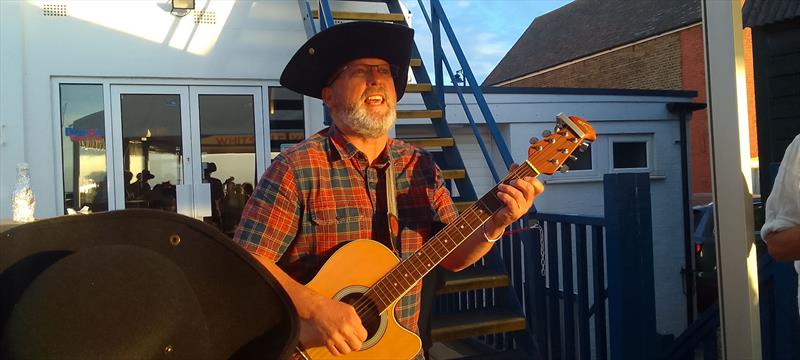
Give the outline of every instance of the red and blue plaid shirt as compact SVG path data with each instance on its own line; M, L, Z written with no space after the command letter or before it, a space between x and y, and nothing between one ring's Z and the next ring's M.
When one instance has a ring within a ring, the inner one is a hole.
M248 251L274 261L300 284L310 281L330 255L344 243L358 239L373 239L392 249L389 239L386 211L385 169L391 159L396 178L396 194L400 232L400 254L403 259L411 255L443 225L455 219L456 211L439 170L430 154L415 146L392 139L380 157L370 166L365 155L348 142L333 126L321 131L276 157L260 180L257 187L245 207L234 239ZM417 326L421 284L417 283L398 303L395 313L399 323L410 331L418 332Z

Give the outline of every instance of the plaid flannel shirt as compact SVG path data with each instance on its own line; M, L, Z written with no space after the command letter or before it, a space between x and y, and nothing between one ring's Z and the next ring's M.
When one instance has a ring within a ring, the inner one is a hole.
M400 231L400 252L403 259L411 255L443 225L455 219L456 211L439 170L430 154L419 148L392 138L387 147L379 158L369 167L367 157L344 139L334 126L321 131L276 157L262 177L246 206L234 239L248 251L274 261L300 284L309 282L331 254L343 244L355 239L372 239L382 243L391 249L386 218L385 169L391 157L396 177L396 193ZM418 334L418 325L421 283L417 283L401 300L395 308L396 317L401 325Z

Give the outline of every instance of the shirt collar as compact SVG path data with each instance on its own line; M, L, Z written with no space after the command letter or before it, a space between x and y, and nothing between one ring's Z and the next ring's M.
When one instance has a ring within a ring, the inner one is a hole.
M334 151L338 153L341 159L346 160L352 159L354 156L359 155L360 160L366 160L366 156L355 146L347 140L339 129L337 129L335 125L330 125L328 133L330 142ZM390 149L394 142L394 139L389 138L387 144L378 158L375 163L375 167L382 168L389 164L390 158Z

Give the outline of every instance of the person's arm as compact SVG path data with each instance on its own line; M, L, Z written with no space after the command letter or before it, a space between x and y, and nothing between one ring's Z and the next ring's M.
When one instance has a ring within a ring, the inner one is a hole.
M295 179L290 166L280 158L274 160L245 206L234 240L251 253L276 279L288 294L296 309L300 320L299 342L306 347L325 346L333 355L346 354L359 349L366 338L367 333L352 306L322 296L300 284L291 277L275 263L295 239L301 215L301 207Z
M346 354L360 349L367 336L367 332L363 326L355 310L351 305L323 297L294 280L268 258L256 255L259 261L278 281L286 291L296 308L300 322L299 342L307 347L325 346L334 355Z
M787 148L773 183L773 187L765 206L765 221L761 231L762 239L766 242L769 254L778 261L800 260L800 192L798 188L800 184L800 136L797 136Z
M526 214L532 205L536 196L544 190L542 183L538 179L531 177L513 180L510 184L499 184L497 196L506 206L489 219L455 250L442 261L441 266L449 271L459 271L476 262L491 249L494 243L486 240L500 238L507 227Z
M800 260L800 226L796 226L783 230L768 233L765 239L768 249L769 254L776 260L781 261Z

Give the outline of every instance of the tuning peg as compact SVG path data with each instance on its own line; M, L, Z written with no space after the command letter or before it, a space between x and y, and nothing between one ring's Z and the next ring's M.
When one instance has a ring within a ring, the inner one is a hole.
M548 161L552 163L556 165L560 164L559 163L559 160L555 159L551 159L551 160Z
M538 142L539 140L539 138L538 138L534 136L535 137L531 137L529 141L530 144L534 144Z
M543 150L543 147L541 145L538 145L533 147L535 149L533 150L539 151Z
M584 142L579 145L579 151L583 152L584 151L589 147L589 144Z
M560 172L563 173L567 173L569 170L569 166L565 165L562 165L559 169Z
M562 123L558 123L557 121L557 124L555 126L555 132L559 132L559 131L563 130L564 126Z
M576 161L578 158L577 157L573 155L569 155L568 159L569 158L572 161Z
M563 149L559 149L559 153L560 152L564 154L568 154L569 152L569 150L565 148L561 148Z
M550 130L544 130L542 133L542 137L547 137L551 135L552 134Z

